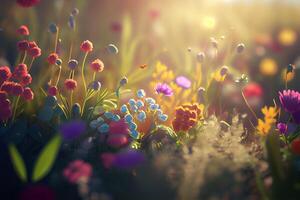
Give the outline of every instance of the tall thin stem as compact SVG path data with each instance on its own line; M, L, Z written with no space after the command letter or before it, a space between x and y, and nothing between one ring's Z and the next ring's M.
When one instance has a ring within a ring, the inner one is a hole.
M63 70L61 68L63 67L59 66L58 78L57 79L55 86L57 86L59 82L61 74L61 70Z
M81 74L83 83L85 96L86 96L86 91L87 87L86 86L86 82L84 72L84 68L86 60L88 53L89 52L86 52L82 63Z
M256 114L250 105L245 96L243 92L243 90L241 90L241 93L245 103L249 109L250 111L256 119L257 121L258 119L258 118Z

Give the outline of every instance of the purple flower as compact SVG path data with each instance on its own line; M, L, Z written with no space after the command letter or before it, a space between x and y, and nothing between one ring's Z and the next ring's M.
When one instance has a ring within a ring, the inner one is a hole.
M155 88L155 91L159 94L161 93L166 96L171 96L173 95L173 91L172 89L168 84L164 83L158 83Z
M287 133L288 128L287 124L283 123L278 123L277 125L277 129L278 129L280 133L286 135Z
M71 140L77 137L83 133L86 129L86 125L83 121L77 120L73 121L72 121L65 123L60 127L60 131L63 136L65 140Z
M138 151L128 150L128 151L117 153L119 154L116 154L115 160L113 165L118 168L127 169L128 169L136 167L144 162L145 160L144 154Z
M300 124L300 94L298 91L290 90L284 90L283 92L279 92L279 98L283 108L288 112L292 114L293 118L295 123Z
M290 113L294 113L300 110L300 93L296 91L292 90L284 90L283 92L279 92L279 98L282 105L282 106L285 110L286 111Z
M183 76L178 76L175 80L176 84L181 87L187 89L191 87L191 82L187 77Z

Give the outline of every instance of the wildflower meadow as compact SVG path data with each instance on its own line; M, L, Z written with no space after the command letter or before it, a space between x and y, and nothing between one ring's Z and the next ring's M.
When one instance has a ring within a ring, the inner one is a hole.
M300 2L296 0L162 0L1 0L0 5L0 187L0 199L35 200L155 200L295 200L300 199L300 83Z

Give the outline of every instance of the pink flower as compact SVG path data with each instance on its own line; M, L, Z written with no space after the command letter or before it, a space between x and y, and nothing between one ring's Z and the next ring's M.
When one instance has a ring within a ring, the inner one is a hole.
M55 86L49 86L48 89L48 95L51 96L56 96L58 92L58 88Z
M100 59L97 59L93 61L90 66L93 71L96 72L102 72L104 68L104 64L103 63Z
M25 77L28 73L27 65L23 63L22 63L18 65L17 65L14 70L13 74L13 78L20 81L24 78L22 77Z
M9 67L7 66L4 66L0 67L0 84L1 84L5 81L9 80L10 79L12 75Z
M29 44L27 40L22 40L17 43L17 47L19 51L24 51L28 50L29 46Z
M58 60L58 55L55 53L51 53L48 57L47 59L48 63L52 65L56 64L57 58Z
M66 79L64 83L66 89L69 90L74 90L77 86L77 82L75 80L71 79Z
M127 124L124 119L120 119L119 121L111 121L109 125L109 133L112 134L119 134L128 135L129 133L128 125Z
M28 36L30 34L29 31L28 27L24 25L20 26L17 30L17 33L21 35Z
M20 6L25 7L31 7L36 5L41 1L39 0L17 0L17 4Z
M66 179L71 183L77 183L83 178L88 180L92 174L92 166L88 163L87 163L82 160L77 160L73 161L64 169L63 174Z
M82 51L88 53L86 52L91 52L93 50L93 46L92 42L88 41L90 40L86 40L83 42L82 43L80 47Z
M23 92L22 95L22 96L26 101L30 101L33 100L34 96L34 94L30 88L28 87L26 87Z
M30 74L27 74L22 78L21 83L23 86L29 85L32 81L32 78Z
M12 94L15 96L20 96L23 92L24 90L21 84L17 83L15 83L12 89Z
M11 93L12 95L13 88L15 83L11 81L5 81L1 86L1 90L6 92L6 93L10 95Z
M128 137L122 134L109 134L108 138L107 139L107 144L110 146L114 148L118 148L123 147L128 144Z
M29 48L28 52L31 57L35 58L40 56L41 54L41 49L38 47L34 47L30 49Z

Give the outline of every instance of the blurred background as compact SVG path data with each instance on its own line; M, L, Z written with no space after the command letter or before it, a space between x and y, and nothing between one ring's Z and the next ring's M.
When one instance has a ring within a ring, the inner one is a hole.
M173 72L174 77L182 75L196 82L199 75L202 80L198 86L207 87L204 76L208 76L215 70L225 65L230 68L232 82L228 82L228 87L224 85L223 96L232 100L236 91L233 85L233 80L237 78L243 73L248 74L250 87L249 92L245 94L248 98L254 98L253 105L259 108L264 104L271 104L278 91L284 88L284 83L287 78L289 88L300 89L297 71L300 66L299 50L300 46L299 34L300 16L300 2L296 0L182 0L85 0L56 0L50 1L42 0L37 6L29 8L22 8L13 1L7 0L2 0L0 10L0 53L1 65L6 64L14 66L17 56L16 43L19 38L16 32L16 28L23 24L27 25L31 31L30 40L35 40L42 49L44 55L35 64L33 72L40 75L47 67L45 59L53 50L55 35L49 32L49 24L54 23L59 27L59 36L61 40L59 46L59 52L65 63L72 40L74 44L72 57L81 60L83 56L78 47L83 40L92 40L95 49L89 58L89 62L99 57L105 64L105 71L99 77L103 86L114 89L121 77L128 76L130 89L144 88L150 91L149 82L156 78L157 63L160 62ZM75 7L79 9L79 14L76 18L75 31L68 26L69 14ZM196 70L198 64L197 57L198 52L205 52L206 58L201 65L203 73L198 75ZM296 73L292 73L286 77L284 71L289 63L296 65ZM119 50L118 55L107 52L107 44L114 44ZM246 48L242 54L237 54L235 50L238 43L243 43ZM212 40L217 42L217 51L211 44ZM162 83L166 80L156 80ZM35 79L36 82L43 79Z

